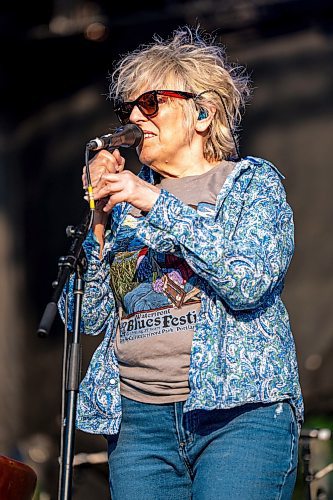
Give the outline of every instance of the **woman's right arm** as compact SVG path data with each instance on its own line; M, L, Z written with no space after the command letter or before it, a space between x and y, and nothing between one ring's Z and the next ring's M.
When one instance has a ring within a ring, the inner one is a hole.
M102 257L106 235L105 230L110 213L102 210L109 198L100 199L98 192L103 185L102 178L103 174L120 172L124 167L125 161L117 149L111 153L101 149L89 163L91 180L94 196L98 198L92 226L83 244L87 267L84 272L84 289L80 325L80 332L85 334L96 335L104 331L110 323L115 312L115 304L112 291L110 287L109 264L109 253ZM72 275L64 289L58 303L58 308L61 318L65 322L67 314L68 330L73 331L74 309L75 302L74 291L74 275ZM82 178L83 188L87 189L87 179L86 170L84 166Z
M86 257L87 267L84 273L84 291L82 301L82 305L80 325L80 332L85 334L96 335L104 331L109 324L115 311L115 305L112 291L109 282L110 279L108 257L100 259L100 246L97 241L97 238L91 229L83 245L84 252ZM74 285L74 275L72 275L64 289L58 303L58 309L61 317L64 322L67 314L69 331L73 331L75 298L73 289Z

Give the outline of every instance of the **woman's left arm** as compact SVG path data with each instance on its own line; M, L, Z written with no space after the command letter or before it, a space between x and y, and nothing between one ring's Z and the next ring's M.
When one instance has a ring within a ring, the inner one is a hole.
M294 251L294 234L293 213L286 199L285 191L277 172L268 164L264 163L256 168L252 179L245 193L243 205L239 212L237 222L231 233L226 235L225 226L219 221L201 216L194 210L169 193L162 191L158 199L147 217L138 234L147 245L159 251L163 251L165 240L177 242L185 259L195 272L207 281L210 285L228 304L232 308L238 310L255 308L266 302L267 297L284 278Z

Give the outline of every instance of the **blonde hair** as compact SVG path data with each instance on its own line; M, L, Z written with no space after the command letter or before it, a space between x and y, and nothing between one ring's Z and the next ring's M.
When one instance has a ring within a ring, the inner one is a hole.
M243 67L228 62L224 48L221 44L215 43L215 38L211 35L200 31L199 27L194 28L185 26L175 30L169 39L164 40L156 34L153 38L153 42L140 46L135 50L127 54L117 63L113 72L110 77L109 97L115 101L126 100L147 90L168 89L191 92L197 98L184 101L180 100L184 110L184 127L186 128L189 140L193 132L200 108L210 105L217 109L207 133L204 148L204 156L209 162L214 162L229 158L238 153L237 135L243 111L250 95L249 78Z

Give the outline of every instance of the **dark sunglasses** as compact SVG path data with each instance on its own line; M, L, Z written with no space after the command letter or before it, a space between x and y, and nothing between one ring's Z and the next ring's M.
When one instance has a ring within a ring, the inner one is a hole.
M116 104L114 110L118 118L122 125L129 123L129 118L134 107L137 106L144 116L150 118L156 116L158 112L159 108L158 96L160 95L168 97L184 99L189 99L194 98L197 96L191 93L182 91L164 90L151 90L153 91L148 91L139 96L136 100L124 102L121 101Z

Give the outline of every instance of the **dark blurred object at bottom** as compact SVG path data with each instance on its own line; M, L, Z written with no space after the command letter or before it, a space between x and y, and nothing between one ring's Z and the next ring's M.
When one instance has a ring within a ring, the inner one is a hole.
M37 481L37 476L34 470L29 466L24 463L2 455L0 455L0 500L32 500L35 492Z

